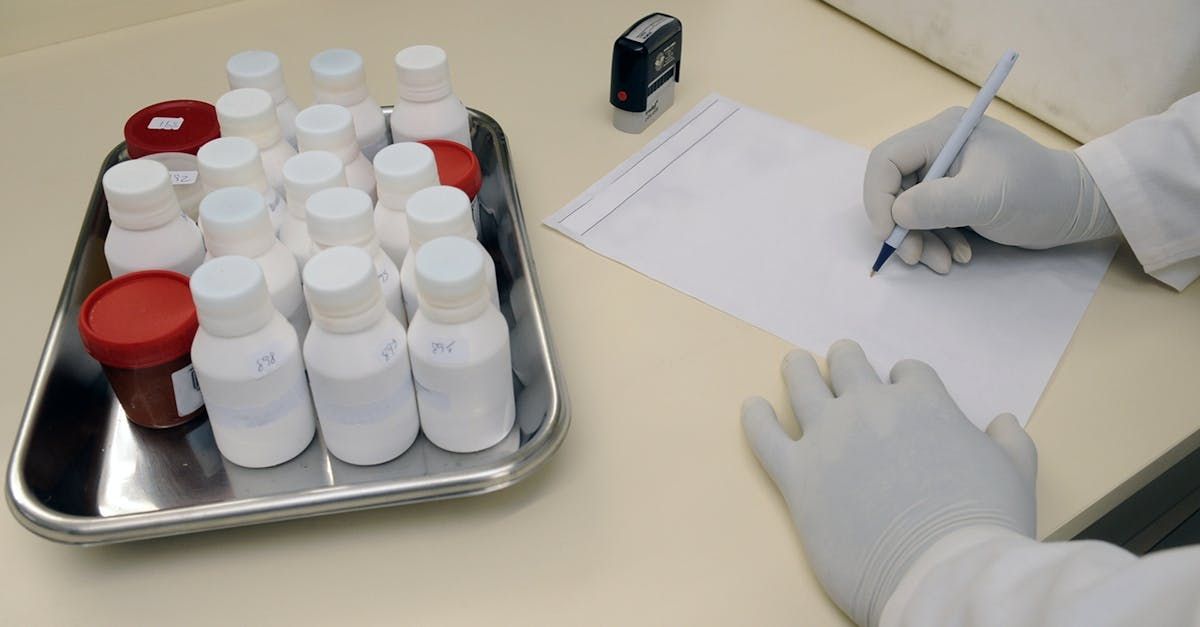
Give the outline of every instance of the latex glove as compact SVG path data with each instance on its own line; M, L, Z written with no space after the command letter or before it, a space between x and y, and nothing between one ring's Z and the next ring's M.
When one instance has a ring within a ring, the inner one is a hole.
M970 245L961 233L946 227L969 227L986 238L1002 244L1038 249L1113 236L1119 228L1090 174L1073 151L1049 149L1002 122L984 117L971 135L944 178L918 183L962 117L963 108L958 106L882 142L870 153L864 181L864 204L875 235L884 241L896 224L913 230L897 250L897 255L909 265L921 262L940 274L949 272L952 260L965 264L971 257Z
M977 525L999 525L1032 537L1035 529L1036 448L1011 414L1002 414L992 421L986 435L965 418L930 365L911 360L899 362L891 371L891 384L881 382L857 343L842 339L829 349L828 360L832 389L825 383L811 354L794 350L783 361L783 374L803 436L793 441L781 427L770 404L761 398L749 398L742 407L742 424L754 452L786 500L812 569L831 598L858 624L876 624L887 600L911 564L935 541L960 528Z

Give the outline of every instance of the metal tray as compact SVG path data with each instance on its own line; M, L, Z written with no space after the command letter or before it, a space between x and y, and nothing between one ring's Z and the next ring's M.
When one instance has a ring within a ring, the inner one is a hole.
M517 424L505 440L493 448L473 454L450 454L419 437L413 447L394 461L371 467L350 466L328 455L319 437L296 459L270 469L244 469L225 460L217 451L207 419L164 430L143 429L128 422L100 368L82 348L76 322L83 298L110 277L102 250L110 221L98 176L20 426L7 473L8 504L19 522L34 533L69 544L97 544L134 540L368 508L481 494L508 487L528 475L556 451L569 426L569 411L546 321L504 134L495 119L471 110L472 144L481 164L484 180L475 216L481 240L496 261L503 313L509 322L517 400ZM122 143L105 158L100 173L128 157Z

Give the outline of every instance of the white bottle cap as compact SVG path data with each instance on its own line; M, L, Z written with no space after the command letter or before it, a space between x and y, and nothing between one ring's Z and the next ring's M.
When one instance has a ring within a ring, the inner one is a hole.
M202 146L197 153L201 181L207 190L214 190L226 187L241 186L251 187L261 192L267 190L267 181L258 146L251 140L241 137L223 137L210 141Z
M415 258L415 273L418 291L422 307L429 306L448 309L466 306L487 297L483 252L476 241L454 236L436 238L426 243L417 252Z
M336 154L345 164L349 164L361 151L357 143L352 114L344 106L333 104L318 104L302 110L295 119L299 147L301 151L318 150L325 150Z
M374 159L374 166L378 195L381 205L389 209L404 211L407 200L414 193L425 188L439 185L439 177L433 151L426 145L415 142L402 142L385 147L377 153Z
M268 92L258 88L241 88L227 92L218 99L215 106L222 135L242 137L252 140L261 149L269 148L281 139L282 133L273 101Z
M337 246L368 246L377 241L373 216L373 204L369 196L363 191L348 187L337 187L319 191L309 197L306 205L309 236L316 245L322 249Z
M406 204L406 215L409 228L410 246L414 249L419 248L423 243L439 237L456 236L473 239L477 236L471 213L471 204L467 195L460 189L449 186L438 185L417 191L411 196Z
M107 201L110 218L117 226L131 230L143 230L156 227L168 222L182 213L170 180L170 174L166 166L156 161L143 159L136 159L119 163L108 169L102 177L102 184Z
M347 49L334 48L320 52L309 61L316 101L320 103L333 103L347 106L357 104L368 96L363 58L357 52Z
M211 192L200 202L200 222L208 252L214 257L233 255L256 257L269 251L277 240L261 193L247 187L228 187Z
M256 262L244 256L231 255L217 258L204 263L191 275L190 286L200 324L207 332L220 337L241 337L262 328L270 321L276 312L271 303L269 293L262 270Z
M394 60L399 84L399 95L401 99L418 102L434 101L450 95L452 90L450 81L447 55L443 49L430 45L419 45L406 48L397 53Z
M279 57L270 51L248 50L236 54L229 58L226 65L228 82L231 89L248 88L258 88L267 91L276 105L288 99Z
M362 317L373 309L382 310L382 289L371 256L361 248L350 246L338 246L318 252L305 266L302 275L307 301L311 308L315 322L326 328L333 327L337 331L338 322L347 322L351 319Z
M321 190L336 187L345 187L347 183L342 160L335 155L325 151L315 150L298 154L289 158L282 167L287 204L292 215L301 220L306 219L305 209L307 201L311 195Z

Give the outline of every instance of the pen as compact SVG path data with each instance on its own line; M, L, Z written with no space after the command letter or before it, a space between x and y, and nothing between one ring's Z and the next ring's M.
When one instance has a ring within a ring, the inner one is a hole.
M958 124L930 166L922 181L943 177L978 123L1018 58L1017 51L1008 50L995 66L981 87L979 92L963 114ZM900 245L908 233L907 229L897 225L885 241L869 275L873 277Z

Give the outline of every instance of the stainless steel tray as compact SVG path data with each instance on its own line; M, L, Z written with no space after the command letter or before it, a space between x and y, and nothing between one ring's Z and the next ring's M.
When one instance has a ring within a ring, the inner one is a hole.
M514 359L517 425L498 446L475 454L447 454L420 436L411 449L392 462L372 467L351 466L328 455L319 437L298 458L275 468L254 470L238 467L219 456L207 419L167 430L148 430L128 423L98 364L83 350L75 323L83 299L109 276L102 249L110 221L98 176L20 426L7 473L8 503L18 521L36 534L68 544L96 544L125 541L384 506L480 494L505 488L527 476L555 452L569 428L568 405L544 315L505 136L497 122L483 113L471 111L472 142L485 178L475 216L482 241L496 261L502 308L509 323ZM127 157L122 143L105 158L100 173Z

